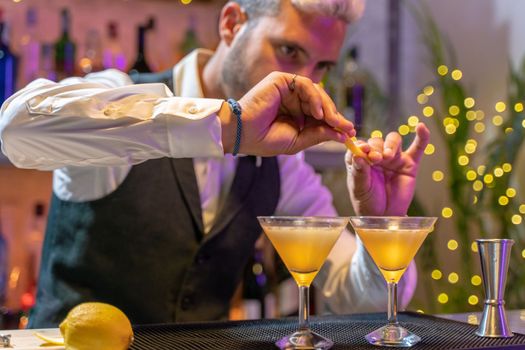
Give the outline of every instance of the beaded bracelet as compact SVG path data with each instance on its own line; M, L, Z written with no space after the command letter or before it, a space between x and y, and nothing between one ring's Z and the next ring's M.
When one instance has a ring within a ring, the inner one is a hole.
M236 117L237 121L237 126L235 142L232 153L235 157L238 154L240 147L242 131L242 110L240 104L235 100L231 98L227 100L227 101L233 113Z

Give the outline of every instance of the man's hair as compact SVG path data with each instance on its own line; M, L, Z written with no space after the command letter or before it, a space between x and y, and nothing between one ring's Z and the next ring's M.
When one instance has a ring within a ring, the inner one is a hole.
M286 1L290 1L293 6L302 12L325 15L341 19L349 23L358 19L362 14L364 10L364 4L365 0L283 0ZM282 0L232 0L241 6L252 19L256 19L262 16L276 16L279 12Z

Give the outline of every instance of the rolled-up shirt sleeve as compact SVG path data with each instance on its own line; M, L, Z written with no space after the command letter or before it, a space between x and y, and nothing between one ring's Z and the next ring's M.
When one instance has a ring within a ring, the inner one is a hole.
M146 84L132 85L129 76L115 69L89 75L84 78L70 78L58 83L43 79L36 80L12 96L2 105L0 117L0 138L4 154L18 167L50 170L68 166L116 166L137 164L149 159L165 157L181 158L188 157L222 157L221 124L217 114L224 100L174 97L171 91L163 84Z
M352 313L382 311L387 311L387 293L386 282L359 239L347 229L345 229L331 251L326 261L313 282L319 292L319 313ZM336 216L337 213L332 203L332 196L328 189L321 183L321 177L314 172L313 168L304 161L304 157L302 153L292 156L279 156L279 161L281 180L281 195L275 215L310 216ZM399 283L398 289L399 305L401 309L407 306L414 293L417 279L416 265L412 262Z

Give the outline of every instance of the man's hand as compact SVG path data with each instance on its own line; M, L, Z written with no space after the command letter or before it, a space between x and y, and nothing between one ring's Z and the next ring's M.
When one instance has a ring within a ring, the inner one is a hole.
M344 142L347 137L356 135L353 124L338 113L334 103L322 88L307 78L287 73L274 72L270 74L255 86L238 101L242 108L242 134L240 148L240 153L253 155L268 156L280 154L293 154L321 142L332 140L340 142ZM223 129L222 139L225 152L231 152L235 138L235 133L237 121L231 114L227 115L227 110L219 112ZM291 81L295 81L291 89Z
M368 143L360 141L357 145L367 154L372 166L364 158L354 157L351 153L347 153L346 158L348 173L347 181L352 205L357 215L378 216L403 216L407 214L408 208L413 198L416 184L416 177L420 160L429 141L430 133L425 124L421 123L416 128L416 137L408 149L403 153L402 148L402 140L400 135L395 132L389 133L385 139L377 138L368 139Z

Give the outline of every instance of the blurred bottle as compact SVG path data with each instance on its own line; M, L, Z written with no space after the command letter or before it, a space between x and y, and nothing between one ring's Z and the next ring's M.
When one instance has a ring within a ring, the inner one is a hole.
M196 32L196 20L192 15L189 19L189 24L187 29L183 40L180 46L180 50L184 56L188 54L195 49L202 47L198 39Z
M13 53L9 46L9 28L4 18L2 9L0 9L0 104L2 103L15 92L18 64L18 58Z
M70 39L71 23L71 17L68 9L64 8L61 12L61 25L62 33L60 39L55 44L55 67L58 79L60 80L75 75L75 66L76 44Z
M129 74L131 75L139 73L148 73L152 71L148 62L147 61L145 53L146 51L146 33L155 27L155 22L154 18L150 18L146 25L139 26L137 32L138 36L137 47L137 56L134 63L129 70Z
M79 66L80 70L83 74L86 74L103 70L102 57L102 45L100 35L96 29L90 29L86 34L85 46L85 50L83 55L79 62Z
M114 22L109 22L107 28L108 32L108 36L103 53L103 65L104 69L114 68L125 72L127 65L127 61L124 52L120 43L119 38L118 25Z
M363 119L365 96L365 90L367 75L365 71L360 66L358 62L359 56L358 48L354 46L348 52L344 67L343 77L344 91L344 103L345 107L343 113L347 119L353 121L358 135L360 135L360 132L363 126Z
M53 81L57 81L57 74L55 68L55 61L54 44L43 44L41 50L41 64L39 76Z
M39 77L40 67L40 61L41 47L40 42L38 39L38 29L37 12L34 7L28 7L26 14L26 31L21 40L21 69L22 73L21 80L21 85L24 86Z

